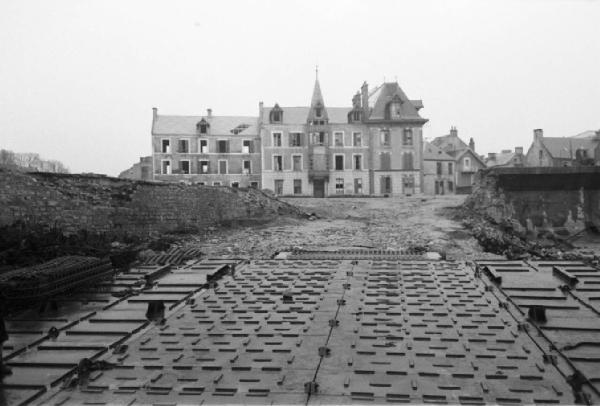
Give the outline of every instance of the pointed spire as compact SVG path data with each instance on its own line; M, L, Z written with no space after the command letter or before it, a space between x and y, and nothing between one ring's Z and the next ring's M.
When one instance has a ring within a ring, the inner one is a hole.
M321 91L320 85L318 77L318 65L316 68L316 77L313 91L308 119L309 122L316 121L322 121L327 122L328 118L323 97Z

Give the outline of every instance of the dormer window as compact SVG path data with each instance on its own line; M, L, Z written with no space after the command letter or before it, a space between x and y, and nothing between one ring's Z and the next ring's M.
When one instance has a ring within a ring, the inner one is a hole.
M386 111L386 119L388 120L392 120L399 119L401 118L402 110L401 112L402 101L398 95L395 95L392 100L388 103Z
M315 116L319 118L322 117L322 108L320 107L316 107L315 110Z
M207 134L210 126L208 122L203 118L203 119L196 124L197 131L201 134Z
M280 108L278 104L275 104L269 115L270 124L271 123L281 123L283 120L283 112L281 108Z

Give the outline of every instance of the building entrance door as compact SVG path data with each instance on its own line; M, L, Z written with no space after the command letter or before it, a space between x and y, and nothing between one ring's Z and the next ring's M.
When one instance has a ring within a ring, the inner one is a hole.
M392 186L391 177L389 176L382 176L381 179L381 193L384 194L390 194L392 191Z
M313 182L313 196L316 197L323 198L325 195L325 189L324 180L318 180L316 178Z

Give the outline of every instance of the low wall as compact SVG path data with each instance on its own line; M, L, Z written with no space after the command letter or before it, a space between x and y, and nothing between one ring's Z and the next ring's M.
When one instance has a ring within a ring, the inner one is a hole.
M476 183L472 195L465 201L467 206L492 218L497 222L504 223L510 222L516 231L530 233L536 236L544 232L551 232L566 236L577 233L586 228L600 228L600 167L570 167L566 168L493 168L481 171L477 174Z
M117 237L132 235L141 237L157 233L185 231L199 231L212 225L251 221L267 221L280 214L295 215L299 213L293 206L253 189L246 190L220 187L137 181L94 175L72 175L41 173L25 173L0 169L0 226L9 226L18 222L33 225L45 225L59 229L68 235L83 231Z

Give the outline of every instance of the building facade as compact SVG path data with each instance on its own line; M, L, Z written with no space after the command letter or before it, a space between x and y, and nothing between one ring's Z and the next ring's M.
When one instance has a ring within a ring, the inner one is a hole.
M385 83L370 92L366 83L361 87L361 91L354 95L351 107L327 107L317 78L314 86L310 105L303 107L281 107L277 103L270 107L260 106L259 119L262 149L262 185L278 195L288 195L321 197L333 195L395 195L421 193L422 127L427 121L418 114L423 102L409 100L397 83Z
M475 151L475 144L473 138L470 139L468 144L458 137L458 131L456 127L452 127L449 134L437 137L430 143L454 159L453 169L454 173L453 193L460 194L467 194L471 192L475 179L475 172L486 167L485 163Z
M525 166L525 156L523 152L523 147L515 147L514 151L509 149L503 150L499 153L488 153L487 157L484 161L487 167L521 167Z
M455 159L446 153L441 149L425 141L423 151L423 194L434 195L455 194Z
M160 115L154 107L152 128L153 180L193 183L216 186L249 187L260 188L261 172L261 149L256 117L222 116L214 116L209 108L205 116L184 116Z
M420 100L409 100L397 83L385 83L370 91L366 82L354 96L350 107L332 107L326 106L317 77L309 105L301 107L281 107L276 103L269 108L260 102L258 117L213 116L210 110L203 116L171 116L159 115L157 109L153 109L152 140L153 180L271 189L277 195L321 197L335 195L408 195L422 192L422 164L423 160L422 127L428 120L421 117L418 111L424 106Z
M542 129L535 129L532 143L525 157L525 166L534 167L543 167L586 166L592 166L600 164L600 131L589 131L573 137L544 137Z

